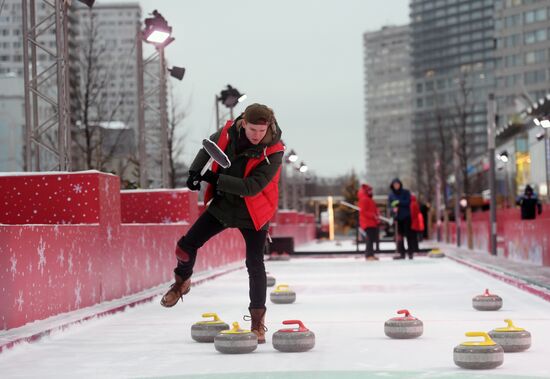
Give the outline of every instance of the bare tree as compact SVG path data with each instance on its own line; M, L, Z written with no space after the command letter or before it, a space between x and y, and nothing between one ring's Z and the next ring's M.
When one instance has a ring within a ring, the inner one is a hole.
M458 155L460 167L460 175L462 179L462 191L466 194L470 193L468 174L468 168L470 149L468 130L468 126L471 121L475 105L471 98L473 91L469 78L468 71L465 71L458 80L459 92L454 98L454 111L451 118L454 134L456 135L458 146Z
M109 98L107 90L109 84L112 79L114 67L121 62L112 62L108 57L108 49L101 37L96 17L91 10L81 10L81 12L89 11L89 22L85 24L85 40L79 43L79 48L77 61L79 78L72 91L77 100L78 106L76 115L77 125L75 132L74 144L84 158L80 168L105 170L107 164L118 154L123 142L128 142L127 135L130 131L128 127L132 116L128 114L123 116L121 110L123 103L123 97L119 89L115 96L117 100L115 104L109 104ZM108 129L114 120L119 121L124 125L117 130ZM116 171L119 175L123 173Z
M182 123L186 116L185 110L181 108L181 104L177 96L174 92L173 86L169 85L169 97L170 109L168 123L168 144L169 172L170 184L171 188L175 188L179 185L183 185L181 178L186 175L187 167L179 158L182 157L184 150L184 142L186 137L186 133L179 133L182 125Z

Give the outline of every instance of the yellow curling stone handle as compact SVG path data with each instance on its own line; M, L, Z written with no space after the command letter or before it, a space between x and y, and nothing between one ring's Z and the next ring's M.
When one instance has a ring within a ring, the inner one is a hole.
M464 334L468 337L483 337L485 341L467 341L462 343L461 345L466 346L492 346L496 345L496 344L486 332L467 332Z
M288 284L280 284L278 285L277 285L275 290L273 291L276 292L286 292L290 291L290 288Z
M250 333L250 331L248 330L241 329L239 323L237 322L233 322L232 324L232 328L229 330L225 330L220 332L220 333L227 334L239 334Z
M435 248L431 250L430 253L435 254L442 254L442 252L439 248Z
M517 327L514 325L512 320L510 319L507 319L503 320L507 323L507 327L498 328L493 331L500 332L517 332L524 331L525 329Z
M203 324L214 324L223 323L223 322L216 313L203 313L202 316L204 318L214 318L211 320L206 320L198 322L198 323Z

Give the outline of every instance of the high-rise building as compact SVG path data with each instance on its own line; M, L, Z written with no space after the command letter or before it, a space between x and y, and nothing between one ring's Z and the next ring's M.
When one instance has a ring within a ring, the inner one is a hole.
M419 186L424 191L434 187L434 161L438 155L440 163L439 177L446 179L453 171L453 136L456 138L460 160L460 168L458 172L464 179L463 192L470 192L466 172L471 169L470 159L485 152L487 148L486 105L488 93L494 91L494 22L495 0L411 0L410 9L412 36L412 62L414 82L414 134L416 177Z
M496 59L496 66L495 75L497 84L495 94L497 100L499 116L499 126L503 128L511 118L533 102L545 97L550 91L550 0L521 1L501 1L497 7L495 24L497 47L495 55Z
M364 50L366 119L366 179L378 194L387 192L392 179L399 176L407 187L412 184L411 177L413 172L412 127L412 99L411 95L412 81L410 63L410 27L406 26L387 26L378 31L364 33Z
M15 171L23 171L23 153L22 149L23 145L25 119L24 118L24 104L23 79L11 74L9 75L0 75L0 140L2 144L2 148L0 148L0 171L12 172Z
M550 0L499 1L496 9L495 22L497 49L495 53L496 59L496 88L495 93L499 119L497 127L497 154L508 156L506 162L500 162L501 166L497 173L497 180L503 184L503 190L510 203L529 183L539 195L548 196L548 150L545 146L545 136L541 127L536 125L528 118L522 117L521 113L532 107L534 103L546 98L550 92Z

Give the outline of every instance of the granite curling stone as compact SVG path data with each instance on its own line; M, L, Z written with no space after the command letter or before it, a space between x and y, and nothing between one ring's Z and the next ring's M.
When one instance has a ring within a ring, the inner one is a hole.
M422 321L414 317L410 314L408 310L400 310L396 313L405 315L401 317L396 317L386 321L384 327L384 331L387 336L391 338L398 339L410 339L420 337L423 333L423 325Z
M200 342L214 342L214 338L220 331L229 329L229 325L219 319L218 315L215 313L206 313L202 314L202 318L214 318L211 320L206 320L197 322L191 326L191 336L195 341Z
M237 322L232 323L232 329L219 332L214 339L214 345L216 350L225 354L242 354L249 353L257 349L258 341L256 334L255 334L249 330L242 330Z
M429 258L441 258L445 257L445 255L440 249L436 248L431 250L430 251L427 255Z
M492 340L486 332L467 332L465 336L472 337L484 337L484 341L470 341L464 342L454 348L453 357L455 364L460 367L468 369L492 369L502 365L504 358L504 351L502 347Z
M499 310L502 306L503 302L501 297L497 295L489 293L487 288L484 293L484 294L476 296L472 299L472 303L473 307L477 310L484 311L494 311Z
M297 324L298 328L281 329L273 334L273 347L277 350L283 352L304 352L312 349L315 345L315 334L304 326L301 320L287 320L283 321L283 325L290 325Z
M270 299L273 303L278 304L287 304L295 302L296 298L296 293L290 289L287 284L281 284L276 286L276 289L270 293Z
M526 350L531 346L531 333L522 328L516 327L510 319L506 319L507 327L499 328L493 330L489 332L490 337L498 344L502 346L504 352L518 352Z
M276 281L275 277L268 273L266 273L267 288L268 287L273 287L275 285Z

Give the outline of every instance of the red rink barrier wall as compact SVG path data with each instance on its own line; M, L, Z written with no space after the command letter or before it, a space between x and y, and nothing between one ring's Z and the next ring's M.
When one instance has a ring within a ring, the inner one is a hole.
M297 246L311 241L315 239L315 222L314 215L302 213L297 211L281 210L274 217L271 223L270 234L273 237L294 237L294 245Z
M197 206L198 198L198 193L184 189L165 190L161 189L159 190L123 190L120 195L121 197L121 207L122 223L163 223L186 222L190 223L198 217L199 211Z
M535 220L521 220L519 208L512 208L497 211L497 234L498 242L497 251L499 255L515 261L531 263L541 266L550 266L550 213L548 210ZM490 235L489 212L479 212L473 214L472 223L474 249L490 252ZM465 222L462 222L462 246L467 246L467 238ZM452 227L451 239L453 243L456 242L456 233L454 223L451 223Z
M97 172L58 173L34 175L0 176L0 190L2 194L2 205L0 217L0 329L8 329L18 327L30 322L138 292L171 280L175 264L174 247L178 239L188 230L189 224L198 213L196 194L188 191L147 191L146 197L133 193L120 195L118 177ZM238 230L228 230L217 236L199 252L195 272L211 269L244 259L244 242ZM168 214L163 217L160 212L153 212L167 197L175 201L174 207L166 207ZM130 209L143 210L149 209L149 219L139 212L134 214L142 224L134 223ZM150 223L164 218L179 219L179 223ZM127 224L121 223L121 207L126 209L124 220ZM130 200L130 205L123 203Z
M119 191L119 177L94 171L72 173L28 173L17 175L0 175L0 192L2 196L0 215L0 330L15 328L31 322L135 293L169 281L173 278L175 244L198 216L197 193L186 190L157 190ZM245 253L244 241L238 229L230 229L215 237L200 250L194 271L198 273L243 260ZM273 224L273 236L294 236L296 245L314 239L315 227L312 215L300 215L296 212L290 212L290 218L285 220L288 224Z

